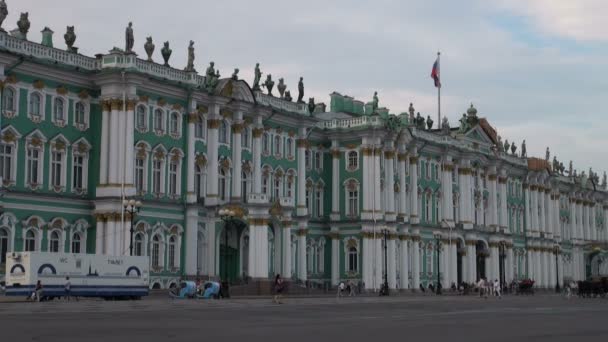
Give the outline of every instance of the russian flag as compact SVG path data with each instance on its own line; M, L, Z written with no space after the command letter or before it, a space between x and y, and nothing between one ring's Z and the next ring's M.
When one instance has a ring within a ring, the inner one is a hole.
M440 72L439 55L434 63L431 74L431 78L432 77L434 81L435 87L439 88L441 87L440 76Z

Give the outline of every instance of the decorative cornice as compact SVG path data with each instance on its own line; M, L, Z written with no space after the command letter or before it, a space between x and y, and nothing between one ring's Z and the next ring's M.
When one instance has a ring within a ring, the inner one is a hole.
M306 139L297 139L296 142L296 146L299 148L306 148L308 145L308 143Z
M417 156L410 156L410 164L417 164L418 162L419 157Z
M332 157L335 159L339 159L340 157L340 150L338 149L332 149L331 152Z
M255 128L252 130L252 134L254 138L260 138L262 135L264 131L264 129L262 128Z
M405 153L398 153L397 158L399 162L404 161L408 160L407 159L407 154Z
M396 152L388 150L390 151L384 151L384 155L385 159L393 159L395 154L395 153Z
M365 156L371 156L373 151L374 150L370 147L363 147L361 150L361 151L364 157Z
M123 101L120 99L111 99L111 110L113 111L117 110L116 111L123 109L122 108Z
M242 123L234 123L232 126L232 132L236 134L241 134L244 128L244 124Z
M208 119L207 121L207 125L208 129L217 129L220 127L221 121L222 120L216 119Z

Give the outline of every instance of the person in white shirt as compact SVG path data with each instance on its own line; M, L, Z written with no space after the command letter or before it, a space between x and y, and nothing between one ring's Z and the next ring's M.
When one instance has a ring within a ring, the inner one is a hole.
M500 283L497 278L496 280L495 278L494 285L494 295L499 297L500 299L501 297L501 288Z
M482 297L484 296L485 288L485 282L484 278L480 278L479 282L478 282L477 286L479 289L479 296ZM486 297L487 299L487 296Z
M338 286L337 297L342 297L342 294L345 288L345 284L342 282L340 282Z

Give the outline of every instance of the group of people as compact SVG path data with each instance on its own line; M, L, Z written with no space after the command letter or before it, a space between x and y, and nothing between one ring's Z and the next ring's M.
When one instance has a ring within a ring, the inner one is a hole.
M477 282L477 287L479 290L479 296L487 299L489 295L492 295L501 298L502 296L502 291L500 282L496 279L493 281L489 280L489 282L486 278L482 278Z
M338 286L337 295L337 297L347 296L351 297L355 296L355 287L354 283L350 280L345 284L344 282L340 282Z
M26 298L29 300L36 301L41 302L39 301L44 301L49 299L49 297L44 295L44 292L42 282L38 280L35 287L33 292ZM64 296L65 300L70 301L72 296L72 287L71 282L69 276L66 276L64 286ZM78 296L73 297L78 301Z

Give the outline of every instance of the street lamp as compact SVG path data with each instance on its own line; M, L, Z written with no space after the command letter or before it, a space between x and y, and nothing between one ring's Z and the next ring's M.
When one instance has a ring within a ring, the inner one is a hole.
M499 272L500 284L500 288L503 289L505 285L505 259L506 255L505 248L506 250L505 242L501 241L499 245Z
M387 296L389 295L388 274L388 261L387 246L387 242L389 233L389 229L384 229L382 230L384 237L384 281L380 292L380 296Z
M222 254L223 261L224 265L224 273L222 276L222 282L221 287L223 290L224 297L228 298L230 297L229 293L228 270L227 257L228 259L228 231L229 225L233 219L235 215L234 211L230 209L220 209L218 213L221 219L224 223L224 250Z
M555 255L556 273L556 284L555 289L556 293L559 293L560 291L559 276L558 271L559 273L558 261L559 247L557 246L555 246L554 253L555 251Z
M140 211L142 206L143 206L141 201L132 199L128 200L123 200L123 205L125 212L130 213L130 244L129 246L130 256L133 256L133 244L134 224L134 216Z
M440 272L440 257L441 239L441 235L437 233L435 236L437 255L437 279L436 294L439 295L441 294Z

